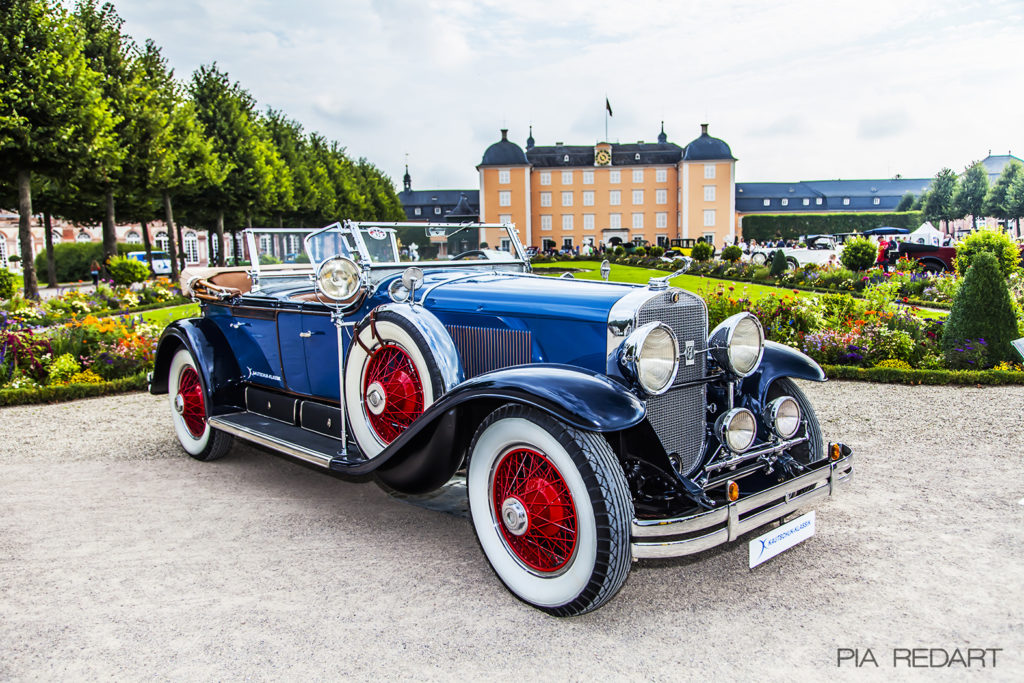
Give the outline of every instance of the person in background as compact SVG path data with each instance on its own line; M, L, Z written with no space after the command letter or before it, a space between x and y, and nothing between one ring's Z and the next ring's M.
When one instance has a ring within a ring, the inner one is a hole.
M93 260L90 266L90 273L92 278L92 282L95 288L98 286L98 280L100 272L100 264L95 260Z
M878 254L876 260L876 265L880 267L883 272L888 272L888 251L890 243L885 236L880 236L878 244Z

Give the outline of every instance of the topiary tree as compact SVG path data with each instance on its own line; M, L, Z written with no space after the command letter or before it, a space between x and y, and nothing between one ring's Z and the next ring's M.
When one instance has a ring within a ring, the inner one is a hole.
M774 251L772 257L770 275L773 277L779 277L786 273L788 269L788 263L784 253L781 249Z
M955 297L951 312L944 326L942 337L942 346L948 366L955 368L970 368L991 367L1000 362L1015 360L1011 341L1017 337L1017 320L1008 289L1006 278L1001 273L995 256L984 250L973 257L973 263L966 273L963 283Z
M649 252L651 257L659 257L663 256L664 252L665 251L663 247L655 245L650 248Z
M1006 278L1020 269L1020 251L1018 246L1008 234L997 230L983 229L970 234L957 246L955 262L955 267L958 275L962 275L967 272L977 255L983 252L991 253L997 260L1000 271Z
M841 254L840 259L844 267L852 271L861 271L869 269L876 262L878 247L867 238L852 238L846 242Z
M721 259L734 263L742 257L742 248L737 245L731 245L724 247L721 253Z
M130 285L137 282L142 282L148 279L150 275L150 270L147 264L132 258L122 257L118 256L107 260L107 264L108 270L114 283L118 285Z
M714 246L708 243L700 241L694 244L691 253L692 258L697 261L708 261L714 256Z
M613 250L613 254L617 257L623 256L626 252L625 248L621 245L616 245Z
M15 279L12 273L6 268L0 266L0 300L13 298L15 291Z

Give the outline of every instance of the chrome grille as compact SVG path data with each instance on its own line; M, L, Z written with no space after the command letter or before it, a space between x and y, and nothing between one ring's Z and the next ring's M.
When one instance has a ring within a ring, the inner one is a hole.
M447 329L450 333L461 358L466 379L497 369L529 363L531 359L531 335L529 331L448 325Z
M704 377L706 360L705 348L707 336L707 310L704 301L698 296L682 290L670 289L646 301L637 312L636 327L658 320L671 327L679 342L682 355L678 372L672 389L659 396L651 397L647 403L647 417L666 452L678 455L681 474L689 476L699 465L704 449L706 417L706 386L681 387L677 386ZM688 342L694 343L693 364L688 366L685 351Z

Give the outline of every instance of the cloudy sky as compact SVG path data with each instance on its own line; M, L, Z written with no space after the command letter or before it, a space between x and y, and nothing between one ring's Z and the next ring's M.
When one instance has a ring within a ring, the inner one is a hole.
M990 152L1024 156L1024 4L1019 0L856 0L737 0L660 2L596 0L177 0L116 0L128 32L140 42L153 37L182 79L202 64L216 62L255 96L262 107L280 108L302 124L346 145L351 155L367 157L400 183L407 154L415 189L477 187L476 163L502 127L522 146L532 123L537 144L591 144L604 138L604 101L606 94L615 112L608 125L612 142L655 141L662 119L670 141L683 145L698 135L701 121L733 148L739 181L933 176L943 165L959 170Z

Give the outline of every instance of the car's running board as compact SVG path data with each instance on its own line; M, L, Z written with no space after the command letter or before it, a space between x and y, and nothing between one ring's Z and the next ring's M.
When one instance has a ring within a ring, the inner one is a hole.
M210 426L242 439L321 467L338 471L346 471L368 461L350 444L346 458L339 455L341 441L312 431L251 412L244 411L223 415L214 416L209 419Z

